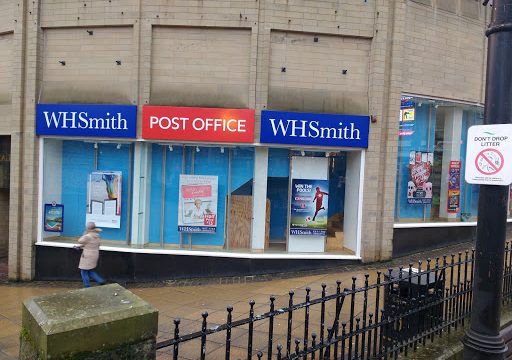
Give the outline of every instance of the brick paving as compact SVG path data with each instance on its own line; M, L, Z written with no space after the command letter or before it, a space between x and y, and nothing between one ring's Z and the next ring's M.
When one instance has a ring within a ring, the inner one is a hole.
M181 334L200 330L202 311L208 311L209 326L225 322L227 305L233 305L235 318L247 318L250 300L256 300L255 310L256 314L268 311L269 296L275 295L277 306L285 306L288 299L288 290L294 289L298 301L302 301L306 287L311 287L312 296L319 296L322 283L326 283L328 292L334 291L337 280L342 280L342 286L350 285L352 276L358 277L358 284L366 272L373 275L376 271L416 262L420 259L440 257L472 248L473 243L463 243L447 247L394 259L387 262L347 265L334 269L287 274L275 274L263 276L210 279L190 279L186 281L172 281L148 283L123 284L133 292L159 309L159 325L158 342L172 337L174 318L181 318ZM80 282L39 281L29 282L4 282L0 284L0 296L2 300L0 308L0 359L12 360L17 358L19 343L18 337L21 325L21 303L26 298L74 289L82 287ZM242 330L233 335L233 358L242 357L246 346L247 334ZM223 336L212 337L208 344L208 359L221 358L223 353ZM198 359L198 343L183 346L183 359ZM265 329L263 324L255 327L255 350L259 346L264 347ZM286 331L286 324L279 319L276 323L276 331L282 338ZM158 353L158 359L170 359L170 350L163 350ZM301 324L299 315L296 324L297 330ZM5 260L0 268L6 269Z

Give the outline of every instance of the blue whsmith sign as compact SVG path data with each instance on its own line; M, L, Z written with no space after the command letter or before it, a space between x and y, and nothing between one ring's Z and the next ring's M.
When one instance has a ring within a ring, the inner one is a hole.
M137 114L137 107L130 105L101 105L79 104L38 104L36 111L36 135L68 136L89 137L124 138L136 138Z
M260 143L287 144L338 147L368 148L369 120L369 116L344 115L291 112L286 112L263 110L261 114L261 126Z

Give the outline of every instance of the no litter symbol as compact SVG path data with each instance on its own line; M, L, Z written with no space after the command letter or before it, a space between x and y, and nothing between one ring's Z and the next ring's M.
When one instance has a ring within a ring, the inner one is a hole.
M504 158L502 154L497 150L490 148L483 150L479 152L475 160L476 167L479 172L485 175L492 175L496 174L503 168L504 162Z

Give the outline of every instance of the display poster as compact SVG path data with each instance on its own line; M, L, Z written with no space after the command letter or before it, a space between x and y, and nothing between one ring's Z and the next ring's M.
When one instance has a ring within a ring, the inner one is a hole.
M328 209L328 196L329 180L300 179L292 179L290 229L290 235L305 235L326 236L327 229Z
M88 191L88 208L86 216L86 222L94 222L97 227L116 228L120 228L121 224L121 199L122 177L122 172L118 171L97 171L89 174Z
M460 181L461 161L450 161L449 168L448 190L447 213L458 213L460 210Z
M218 176L190 175L185 175L181 174L179 188L178 231L188 233L215 233L217 228L217 213L218 191Z
M411 97L402 97L401 101L400 116L399 132L399 136L409 136L414 134L415 115L415 111L414 104Z
M53 204L44 204L44 231L51 232L62 232L63 230L64 205L52 203Z
M407 200L409 204L432 204L432 183L430 178L432 173L433 159L433 152L411 151L409 155L409 179L407 189Z

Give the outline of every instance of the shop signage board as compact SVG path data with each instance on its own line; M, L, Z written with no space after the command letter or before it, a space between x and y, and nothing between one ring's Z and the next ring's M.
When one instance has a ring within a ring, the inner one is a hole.
M121 203L122 173L119 171L96 171L89 174L88 187L86 222L94 222L98 227L113 228L120 228L121 224Z
M38 104L36 110L36 135L61 136L120 138L136 138L137 114L137 106L127 105L103 105L81 104Z
M368 148L368 139L370 116L365 116L290 112L263 110L261 113L261 128L260 143L318 146L341 147Z
M142 138L147 139L215 142L234 143L254 143L254 125L255 111L251 109L198 108L190 107L156 106L144 106L142 114Z
M329 180L300 179L292 179L291 203L290 230L290 235L305 235L326 236L327 229L328 209L328 198Z
M510 185L512 182L512 124L497 124L493 125L479 125L473 126L468 129L468 141L466 155L466 165L465 178L466 182L473 184L490 185Z
M217 228L217 210L218 188L218 176L190 175L181 174L179 186L178 223L178 231L186 233L215 233Z

